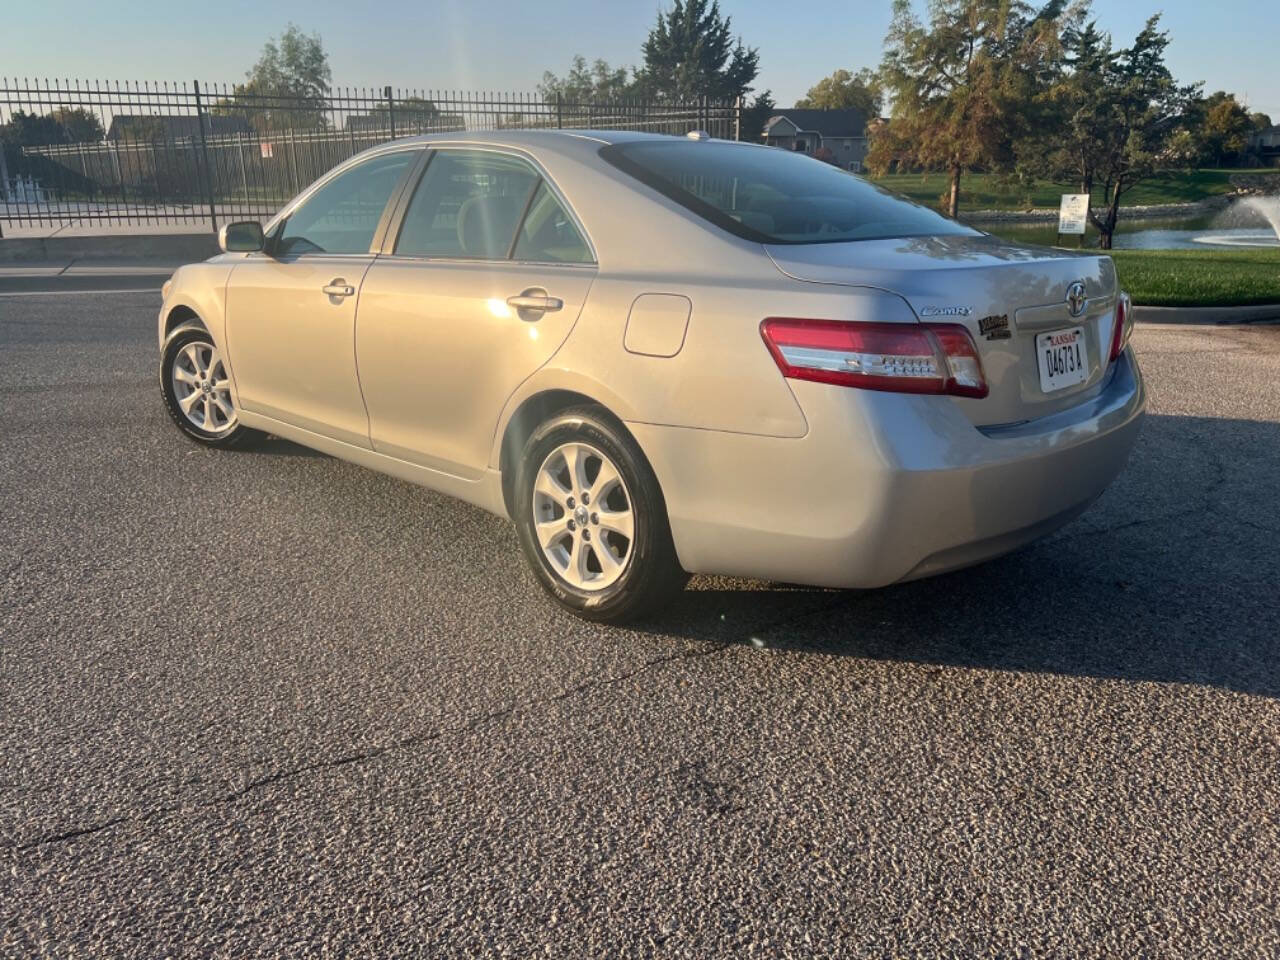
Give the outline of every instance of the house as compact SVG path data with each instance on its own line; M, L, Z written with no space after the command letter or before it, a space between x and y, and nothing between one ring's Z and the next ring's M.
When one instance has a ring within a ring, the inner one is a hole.
M112 120L105 138L110 141L127 140L156 140L175 141L188 138L197 139L200 135L200 120L194 115L144 115L116 114ZM240 115L205 115L205 132L207 136L222 135L248 134L252 132L249 123Z
M467 129L464 119L460 114L442 112L432 106L427 109L396 104L394 115L394 125L399 136L447 132L462 132ZM390 131L391 115L385 108L367 114L352 114L347 116L344 123L344 130L357 133L382 133Z
M1264 165L1280 165L1280 125L1273 125L1253 134L1250 138L1249 149L1256 154Z
M829 161L844 169L860 173L867 150L867 120L863 112L855 108L826 110L792 108L771 116L764 126L764 142L768 145L816 156Z

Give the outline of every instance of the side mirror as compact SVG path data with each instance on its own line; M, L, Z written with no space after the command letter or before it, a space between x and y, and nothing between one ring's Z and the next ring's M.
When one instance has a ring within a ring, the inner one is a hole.
M218 239L220 249L225 252L254 252L261 251L265 245L265 238L261 224L256 221L242 221L225 224L220 228Z

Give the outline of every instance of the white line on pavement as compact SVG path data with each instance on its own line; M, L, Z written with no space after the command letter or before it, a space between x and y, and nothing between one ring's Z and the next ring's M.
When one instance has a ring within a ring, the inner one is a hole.
M0 291L0 297L60 296L82 295L129 294L146 293L159 294L159 288L153 287L148 288L75 290L10 291Z

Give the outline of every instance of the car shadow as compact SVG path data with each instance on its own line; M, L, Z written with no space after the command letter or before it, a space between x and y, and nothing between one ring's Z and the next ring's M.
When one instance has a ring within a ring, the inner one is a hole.
M1048 538L1005 557L955 573L873 591L831 591L698 578L652 631L788 651L1003 671L1031 671L1109 679L1209 685L1246 693L1280 698L1280 508L1280 424L1255 421L1148 415L1127 470L1086 514Z
M252 450L256 453L274 456L330 459L329 455L274 435L265 435L257 440L252 446Z

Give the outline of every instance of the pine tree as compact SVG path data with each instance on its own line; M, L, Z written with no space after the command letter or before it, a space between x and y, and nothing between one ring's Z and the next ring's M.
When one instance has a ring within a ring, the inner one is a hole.
M733 38L730 18L721 15L717 0L676 0L671 10L660 14L643 47L644 64L637 77L637 85L645 94L661 99L686 102L705 97L714 100L732 100L749 92L758 72L758 50L745 46L740 38Z

